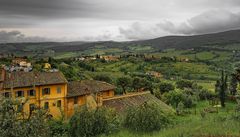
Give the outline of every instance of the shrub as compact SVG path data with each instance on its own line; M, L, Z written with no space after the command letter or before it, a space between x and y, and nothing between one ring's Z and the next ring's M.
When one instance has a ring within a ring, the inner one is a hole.
M65 124L63 120L50 120L48 123L50 131L51 137L68 137L68 125L66 123Z
M175 89L174 85L170 83L164 82L160 84L159 87L159 88L162 94L163 93L168 92Z
M89 110L85 108L77 112L73 115L69 122L70 130L69 128L69 133L71 137L90 137L97 136L103 134L108 134L118 129L119 123L117 115L112 110L105 108L98 108L95 110Z
M197 102L195 101L197 100L195 96L191 96L189 95L184 98L184 102L183 103L186 108L190 108L195 107Z
M177 90L173 91L168 92L170 93L164 94L166 100L164 101L168 104L170 104L176 108L177 108L177 107L179 103L184 101L184 94L182 90Z
M177 115L182 115L184 112L184 104L181 102L180 102L177 107L176 110Z
M188 94L188 90L187 92L183 90L177 90L173 91L168 92L170 93L166 93L163 95L163 99L166 103L171 105L175 107L176 109L181 101L183 103L185 108L191 108L195 106L196 104L197 99L195 95Z
M193 84L193 82L188 80L181 80L176 82L177 88L181 89L188 88L192 88Z
M240 100L237 100L237 104L235 110L235 111L232 116L234 119L240 121Z
M125 127L134 131L138 131L149 132L159 130L165 128L170 122L169 116L168 118L167 115L159 109L158 105L151 103L147 102L142 105L137 107L130 108L127 112L127 114L124 120L124 125Z
M96 75L93 79L95 80L104 81L108 83L111 83L112 81L112 80L109 76L105 75L101 74L103 75Z
M204 89L202 89L198 91L198 95L200 100L212 99L215 95L214 94L214 93L211 92L211 91Z

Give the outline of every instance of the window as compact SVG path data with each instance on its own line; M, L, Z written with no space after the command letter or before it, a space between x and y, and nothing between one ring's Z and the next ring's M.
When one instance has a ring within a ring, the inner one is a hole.
M60 94L61 94L61 87L57 87L57 93Z
M24 91L17 91L16 93L16 97L24 97Z
M61 107L61 100L58 100L57 103L57 107Z
M33 90L28 90L28 96L36 96L36 91L32 89Z
M6 98L10 98L11 97L11 93L10 92L7 92L3 93L3 96Z
M42 91L42 95L50 95L50 88L43 88Z
M78 104L78 97L74 97L74 104Z
M45 102L44 105L44 109L49 109L49 102Z
M31 112L35 110L35 104L29 104L29 109L30 113L33 113Z

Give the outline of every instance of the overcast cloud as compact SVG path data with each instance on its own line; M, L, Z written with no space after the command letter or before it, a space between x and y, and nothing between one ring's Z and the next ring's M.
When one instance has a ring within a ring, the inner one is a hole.
M17 41L62 40L70 41L75 40L125 40L146 39L169 35L175 35L179 34L184 35L200 34L223 31L233 29L240 29L240 0L156 0L123 0L119 1L111 0L0 0L0 42L12 41L17 42Z

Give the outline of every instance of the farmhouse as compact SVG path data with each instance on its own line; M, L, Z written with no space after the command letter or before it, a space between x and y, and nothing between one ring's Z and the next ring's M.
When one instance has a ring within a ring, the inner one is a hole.
M114 94L115 86L105 82L100 81L90 80L76 81L68 82L64 76L61 72L6 72L3 68L0 72L0 94L7 98L12 98L18 100L22 103L22 106L18 106L24 113L26 117L30 114L37 108L42 108L48 110L50 116L56 118L60 118L64 115L66 118L70 118L74 114L75 110L84 105L90 108L95 108L103 106L109 107L118 110L122 110L129 106L121 105L124 104L133 105L135 104L130 102L136 102L136 100L140 100L136 104L141 104L148 100L154 100L151 98L156 98L150 94L146 94L140 93L132 94L121 96L115 96ZM122 109L118 109L119 106Z
M68 84L68 91L66 96L67 100L67 113L68 117L69 117L74 114L74 110L78 107L83 105L87 105L88 108L92 108L101 107L103 103L103 99L110 98L114 96L114 94L115 86L112 85L108 83L99 81L91 80L86 80L82 81L78 81L70 82Z
M120 57L114 56L100 56L100 58L106 61L118 61Z
M145 73L147 74L146 75L158 78L162 78L163 77L161 73L159 72L153 71L149 71Z

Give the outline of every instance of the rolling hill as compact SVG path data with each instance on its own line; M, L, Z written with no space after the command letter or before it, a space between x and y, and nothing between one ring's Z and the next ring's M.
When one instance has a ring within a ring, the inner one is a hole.
M150 46L153 50L174 49L186 49L200 47L212 47L225 46L235 44L240 44L240 30L231 30L231 31L209 34L200 35L186 36L169 36L152 39L146 40L137 41L119 42L112 41L94 42L55 42L33 43L12 43L0 44L0 49L1 47L0 53L18 53L19 55L24 54L32 54L38 52L52 51L56 53L67 52L72 52L83 51L96 48L96 46L101 46L101 49L117 48L128 52L131 48L131 46Z

